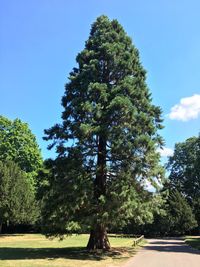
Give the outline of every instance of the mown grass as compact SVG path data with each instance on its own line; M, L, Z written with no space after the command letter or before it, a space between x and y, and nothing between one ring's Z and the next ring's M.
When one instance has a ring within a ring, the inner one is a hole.
M200 236L196 237L195 235L195 237L189 236L187 237L186 238L186 243L188 244L194 248L198 249L199 251L200 249Z
M94 253L90 253L85 250L89 235L74 235L66 237L62 242L57 239L50 240L39 234L24 234L20 235L0 235L0 266L3 267L75 267L98 267L119 266L124 261L135 254L136 249L132 247L133 239L129 238L118 238L111 237L109 238L112 248L109 252L103 253L101 251Z

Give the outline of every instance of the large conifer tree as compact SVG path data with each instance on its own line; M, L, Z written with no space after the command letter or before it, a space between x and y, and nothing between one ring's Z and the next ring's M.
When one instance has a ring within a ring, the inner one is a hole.
M88 244L88 249L109 249L109 243L106 232L107 226L122 225L130 218L139 217L139 210L146 200L142 198L144 190L142 184L144 180L159 176L161 170L158 165L159 157L155 149L162 144L162 140L156 130L161 129L161 111L159 107L153 105L150 93L145 82L146 73L140 62L138 50L134 46L120 24L115 20L110 21L106 16L100 16L92 26L89 38L86 42L84 50L78 54L77 59L78 66L70 73L69 81L66 85L62 103L64 110L62 114L62 124L57 124L46 132L45 140L53 140L51 147L56 146L58 155L57 159L53 163L52 173L46 205L43 211L44 221L51 234L62 234L77 224L87 224L91 231L90 238Z

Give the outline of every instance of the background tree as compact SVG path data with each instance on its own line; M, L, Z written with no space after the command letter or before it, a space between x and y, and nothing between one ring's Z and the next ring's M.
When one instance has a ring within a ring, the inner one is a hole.
M7 210L2 216L4 223L6 218L14 224L23 223L29 223L33 224L34 220L33 219L35 212L35 218L38 217L39 209L39 205L36 205L34 198L36 193L36 182L37 173L42 165L42 159L40 150L37 144L35 136L32 133L27 124L22 122L18 119L10 120L0 115L0 160L5 166L5 168L11 168L10 172L10 176L8 178L4 177L4 181L8 181L9 187L9 196L5 200L7 204L6 205L2 204L5 209L5 206ZM14 175L11 174L15 172L15 168L11 165L15 163L19 167L23 172L19 173L16 170L18 177L14 182ZM9 208L14 198L16 198L16 208ZM17 205L21 205L20 193L24 202L20 209ZM25 194L27 189L27 194L30 194L30 199L24 199L29 196ZM29 205L32 201L32 206L26 208L25 205ZM6 163L11 161L14 163L9 163L9 167ZM12 198L10 194L13 194L13 198ZM22 191L20 192L20 185ZM29 215L30 220L27 219ZM16 186L16 192L14 191ZM11 190L11 185L13 185Z
M197 137L193 137L188 139L184 142L175 144L174 156L169 158L168 167L170 173L169 178L171 186L175 188L183 194L187 198L188 202L194 210L195 216L198 222L200 228L200 136Z
M192 230L197 226L197 222L192 209L185 198L178 190L171 188L170 184L166 183L161 193L162 197L162 202L159 212L156 212L154 218L153 223L147 224L142 228L142 232L150 236L162 236L183 235L188 233Z
M70 74L69 81L66 85L65 94L62 99L64 110L62 115L63 123L45 131L47 140L53 140L51 147L56 146L58 156L53 166L52 185L49 195L49 201L46 205L51 206L51 210L44 209L47 224L48 228L54 228L55 232L63 234L66 230L63 226L71 222L87 222L91 230L90 238L88 244L88 249L109 249L110 245L107 237L106 228L112 225L123 225L131 218L135 217L135 212L141 202L140 192L141 188L136 185L141 184L146 179L154 177L160 178L161 170L158 166L159 156L155 149L163 143L156 130L161 129L161 112L160 108L152 104L150 93L145 82L146 74L140 62L138 50L134 46L120 24L115 20L110 21L106 16L100 16L92 26L89 38L86 42L84 50L76 57L78 65Z
M12 121L0 115L0 160L3 161L7 160L11 160L17 163L20 168L27 173L35 175L35 174L42 164L42 159L40 150L36 141L35 137L32 133L27 124L18 119Z
M0 231L1 233L3 223L29 223L33 224L38 216L37 212L34 192L26 173L21 170L15 162L9 161L0 162Z
M175 234L182 235L189 231L193 229L197 226L197 222L190 206L187 202L185 198L176 190L171 190L173 191L170 191L167 203L168 207L167 208L167 220L170 234Z
M122 232L128 233L128 234L152 236L158 235L161 236L165 234L165 229L163 232L162 229L167 227L165 226L166 216L166 192L159 192L155 193L151 192L146 192L145 190L146 197L148 196L149 201L142 201L138 211L139 216L138 217L136 212L135 215L132 219L129 220L128 224L124 227L122 228ZM143 215L144 217L141 216Z

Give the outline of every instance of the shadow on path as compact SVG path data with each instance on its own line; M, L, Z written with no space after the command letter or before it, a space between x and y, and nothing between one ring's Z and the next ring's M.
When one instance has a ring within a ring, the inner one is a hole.
M152 241L154 240L149 240L149 245L145 246L144 248L145 250L149 250L161 252L165 252L182 253L187 253L200 255L200 251L197 250L192 248L186 244L185 243L184 241L174 240L160 240Z

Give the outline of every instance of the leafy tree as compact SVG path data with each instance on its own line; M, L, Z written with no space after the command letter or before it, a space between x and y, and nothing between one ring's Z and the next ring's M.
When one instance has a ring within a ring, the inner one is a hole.
M167 211L167 219L169 227L169 232L175 234L181 234L181 235L188 231L193 229L197 226L197 222L190 206L185 199L177 190L174 190L170 192L169 197L167 203L168 204Z
M164 218L165 221L166 211L166 193L164 192L157 192L156 194L151 192L145 192L142 194L146 194L146 200L145 202L143 196L142 198L141 205L137 208L139 208L138 212L139 216L138 217L136 212L135 215L122 230L127 233L136 235L138 234L153 235L160 234L163 223L160 221ZM140 221L141 219L142 217L142 221ZM139 217L139 222L138 220ZM158 224L157 222L158 219Z
M185 195L189 203L193 209L200 228L200 136L197 137L193 137L188 139L184 142L175 144L174 156L169 158L168 167L170 172L169 179L172 186L178 190L184 195Z
M50 129L45 131L46 135L45 139L54 141L48 148L55 146L58 156L52 167L52 174L47 204L50 209L44 208L44 216L47 228L55 234L65 234L72 224L74 228L78 224L87 223L91 231L87 249L109 249L110 245L107 236L106 227L117 225L125 225L129 219L134 217L141 202L140 193L143 181L155 177L160 178L162 171L158 165L159 156L155 149L162 144L162 139L156 131L161 128L161 109L151 103L151 96L145 81L146 73L139 60L139 52L116 19L111 21L105 16L100 16L92 26L89 38L86 42L85 47L76 58L78 65L70 74L69 81L66 85L62 103L64 110L62 114L62 124L57 124Z
M162 204L160 207L160 211L155 214L153 223L145 225L143 229L143 233L150 235L156 235L160 236L167 235L182 235L188 232L193 229L197 226L197 222L190 206L184 196L177 190L171 188L170 184L166 184L163 190L162 195Z
M0 160L3 161L7 160L11 160L18 164L21 169L27 173L34 174L41 167L42 163L42 159L40 150L37 144L35 136L33 135L28 127L28 124L22 122L18 118L12 121L0 115Z
M22 190L27 190L27 194L31 193L30 194L30 201L34 202L35 195L36 191L36 179L37 173L39 169L42 165L42 159L40 150L37 144L35 136L31 132L27 124L22 122L18 118L12 121L0 115L0 160L5 166L5 168L11 168L10 173L11 172L10 176L5 176L3 182L8 181L9 190L9 196L5 200L7 204L2 206L7 209L6 210L2 217L3 222L5 222L5 218L13 223L17 223L26 222L33 223L33 217L37 218L39 211L39 206L35 204L32 205L30 210L25 205L29 203L29 199L24 199L24 202L21 208L17 206L18 204L21 205L20 194L22 194L22 198L27 198L26 192ZM13 198L16 197L16 204L16 209L12 208L11 207L9 211L8 205L12 205L13 201L10 194L13 194ZM10 162L15 162L18 166L23 172L20 173L11 165L15 163L7 163ZM11 174L17 172L18 177L16 181L13 181L15 176ZM22 192L21 193L19 189L21 181L21 187ZM13 182L13 186L12 191L10 188ZM15 195L14 188L16 186L16 193ZM28 216L30 216L30 220L28 220ZM25 218L27 215L27 219Z
M37 212L35 199L34 192L26 173L21 170L15 162L9 161L0 162L0 233L2 228L2 224L10 222L13 223L29 223L33 224L37 216Z

